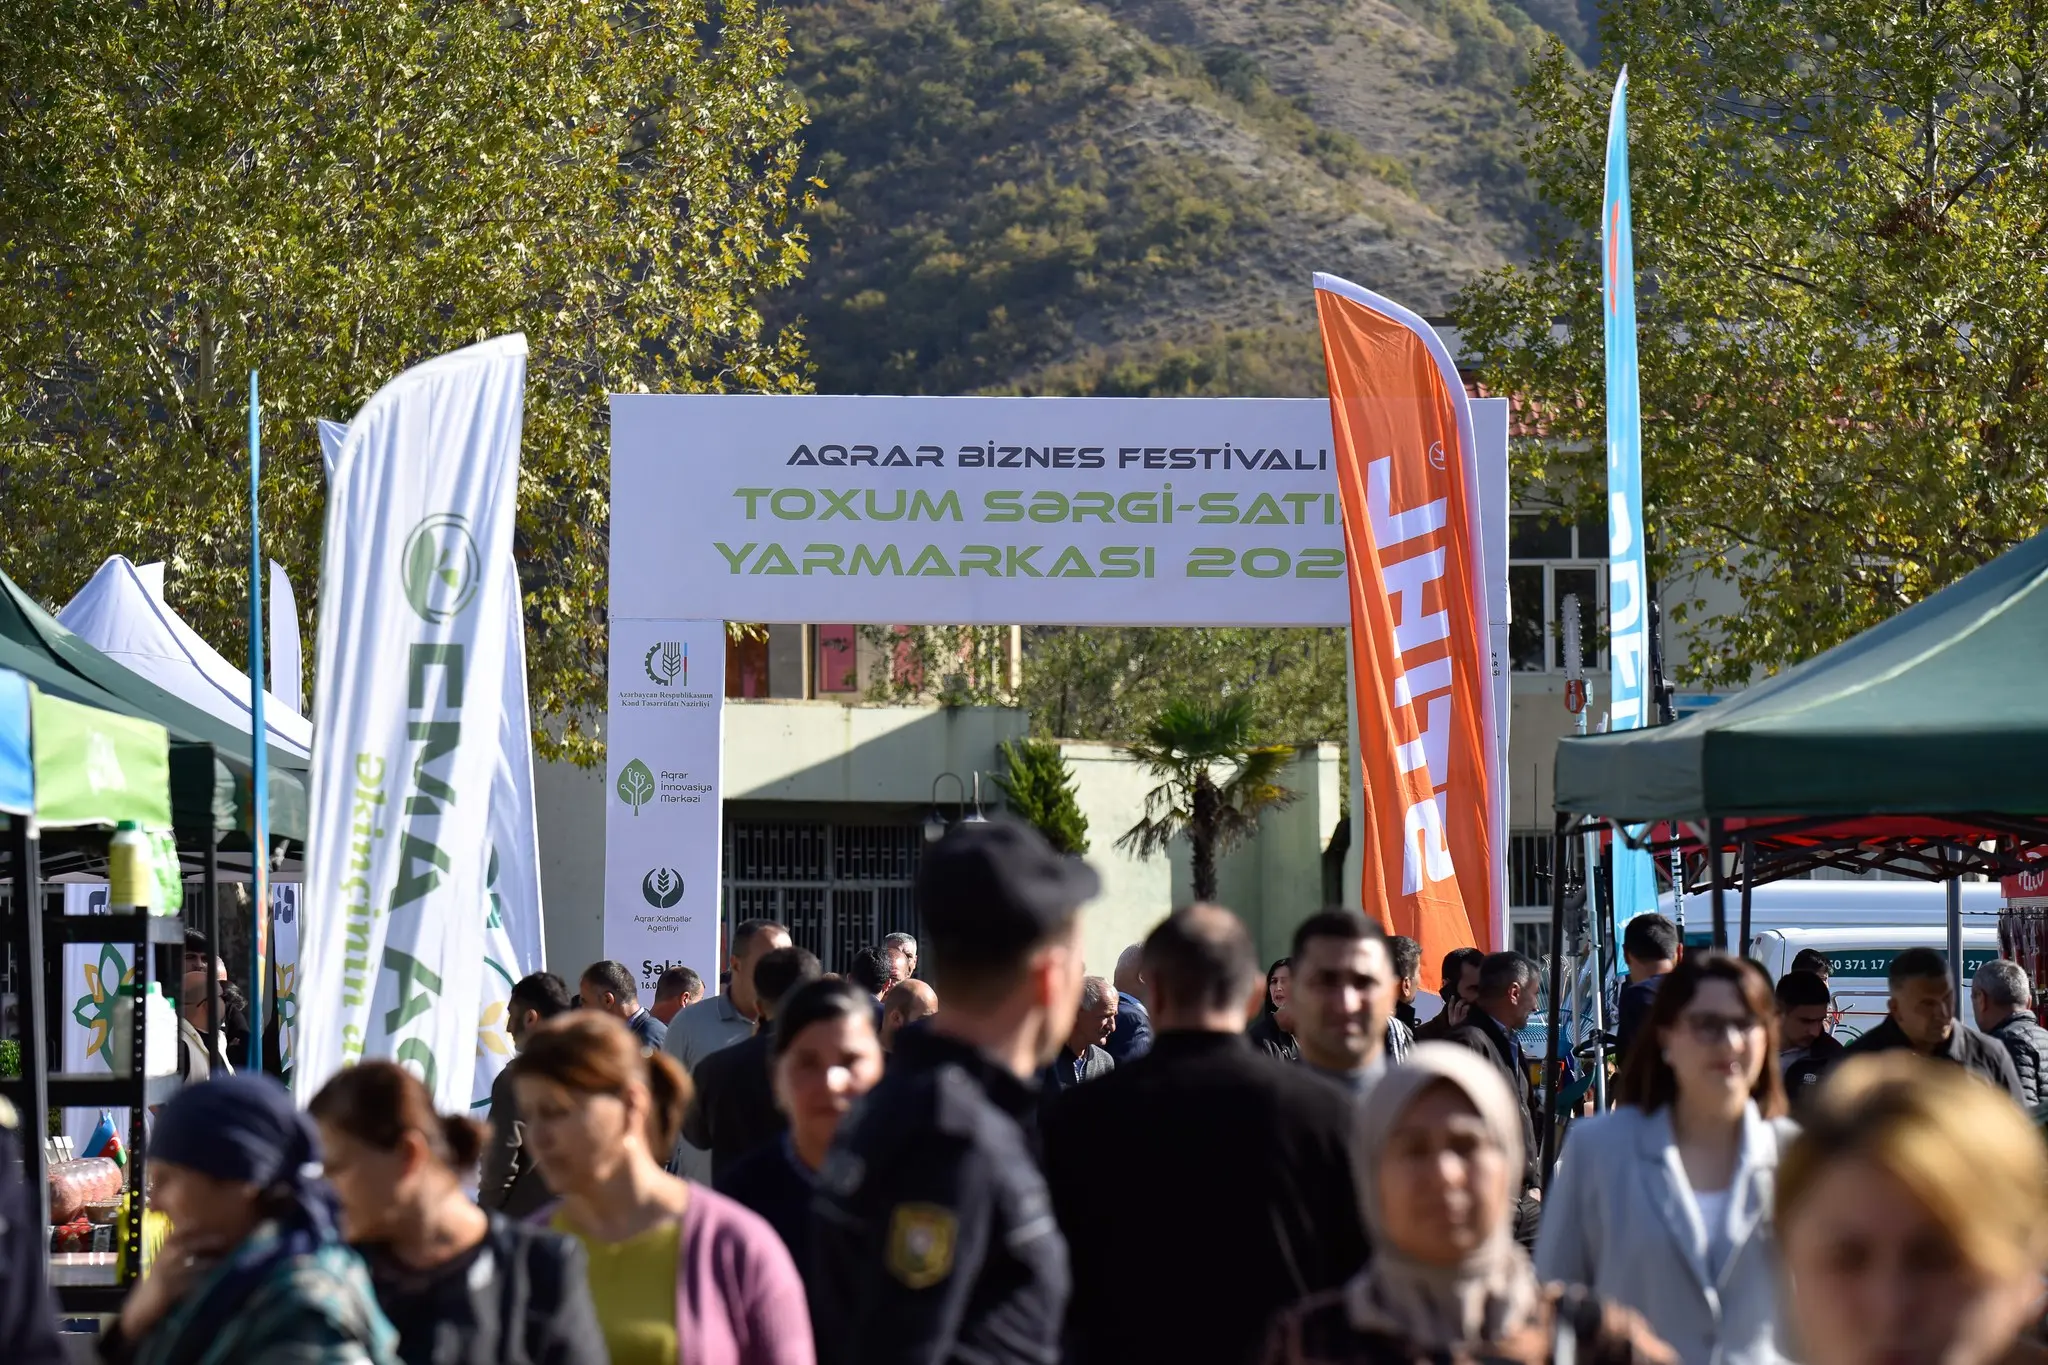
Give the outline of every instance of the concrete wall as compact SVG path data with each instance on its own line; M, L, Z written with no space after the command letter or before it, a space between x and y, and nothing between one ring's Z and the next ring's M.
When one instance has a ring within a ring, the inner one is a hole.
M823 803L876 802L930 806L934 782L943 772L957 774L971 789L976 771L983 774L984 802L993 805L1001 799L988 777L1000 769L999 743L1028 735L1028 716L1021 708L945 707L934 704L901 706L852 706L836 700L778 701L727 701L725 709L724 779L726 799ZM938 791L949 809L957 790L949 778Z

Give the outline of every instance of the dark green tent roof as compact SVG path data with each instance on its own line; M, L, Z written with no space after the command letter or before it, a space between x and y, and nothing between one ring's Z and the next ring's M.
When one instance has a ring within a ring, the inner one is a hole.
M1985 813L2048 816L2048 533L2041 534L1864 634L1753 688L1668 726L1560 741L1555 764L1556 809L1637 821L1742 817Z
M184 701L115 662L62 625L0 571L0 665L20 672L45 691L74 701L154 721L166 727L172 741L171 774L174 821L181 830L196 828L246 832L251 776L248 735L232 725ZM306 825L307 761L271 744L268 751L270 798L268 828L273 836L304 840Z

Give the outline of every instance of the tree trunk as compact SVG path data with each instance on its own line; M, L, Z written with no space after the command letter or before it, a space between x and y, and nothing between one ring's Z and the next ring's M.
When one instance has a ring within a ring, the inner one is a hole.
M1213 902L1217 897L1215 847L1217 792L1207 775L1197 776L1193 791L1192 816L1189 827L1194 901Z

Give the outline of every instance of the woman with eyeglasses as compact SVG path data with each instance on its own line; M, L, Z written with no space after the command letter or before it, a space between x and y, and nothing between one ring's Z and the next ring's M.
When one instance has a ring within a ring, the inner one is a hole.
M1780 1152L1798 1132L1788 1119L1777 1055L1776 1014L1770 983L1756 966L1722 952L1691 953L1666 977L1641 1039L1623 1066L1615 1111L1574 1125L1546 1197L1536 1253L1537 1271L1545 1281L1585 1285L1602 1298L1636 1310L1687 1365L1772 1365L1778 1361L1779 1263L1770 1205Z

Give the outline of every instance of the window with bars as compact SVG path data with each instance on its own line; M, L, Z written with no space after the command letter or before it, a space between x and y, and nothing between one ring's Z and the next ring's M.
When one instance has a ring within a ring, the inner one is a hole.
M923 846L922 826L728 820L726 827L725 888L729 924L752 918L772 919L788 927L794 943L816 954L828 972L845 971L860 948L877 945L891 932L922 933L912 890Z
M1606 667L1595 626L1604 618L1607 584L1607 527L1597 517L1574 524L1542 513L1515 513L1511 519L1509 557L1511 611L1510 654L1512 668L1518 672L1557 672L1566 670L1563 624L1567 597L1577 596L1582 630L1581 665L1588 670Z

